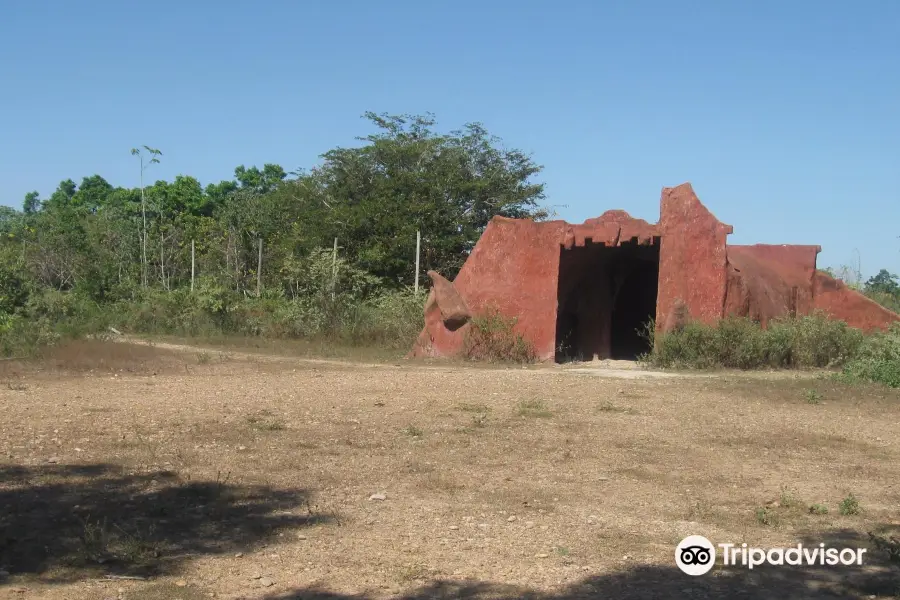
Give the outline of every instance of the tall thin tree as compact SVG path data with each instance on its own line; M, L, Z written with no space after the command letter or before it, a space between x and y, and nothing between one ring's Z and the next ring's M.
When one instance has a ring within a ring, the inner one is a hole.
M142 287L147 287L148 281L147 264L147 225L146 214L145 193L143 181L143 177L145 170L153 164L157 164L161 161L157 158L162 155L160 150L144 145L143 149L135 148L131 148L131 154L139 157L140 163L140 182L142 219L143 223L141 239L142 246L141 250L142 270Z

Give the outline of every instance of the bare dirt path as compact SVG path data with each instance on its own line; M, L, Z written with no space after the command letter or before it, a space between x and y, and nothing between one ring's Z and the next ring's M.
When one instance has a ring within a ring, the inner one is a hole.
M143 347L115 344L109 358L86 367L93 345L70 357L80 369L7 375L0 393L0 569L0 597L65 599L331 598L635 598L889 597L900 581L875 549L859 567L738 569L717 566L710 575L691 579L674 568L674 546L688 534L764 547L802 543L870 547L866 532L900 525L900 394L879 388L846 387L823 379L723 376L622 378L578 371L592 366L515 369L428 365L406 361L384 364L302 359L158 344ZM859 510L840 511L852 498Z
M741 371L726 370L715 372L693 372L659 370L646 367L634 361L622 360L596 360L589 362L575 362L567 364L545 364L520 368L527 373L544 375L562 372L618 379L677 378L714 378L726 376L754 379L815 379L828 373L824 370L786 371ZM399 359L388 362L375 362L290 356L270 353L224 350L201 345L153 341L117 335L112 341L141 345L179 352L210 353L218 357L279 362L297 362L303 364L341 366L354 366L358 368L384 368L388 363L396 367L410 363L420 370L449 371L474 368L476 365L442 361L411 361ZM503 366L477 365L477 368L485 370L506 371L517 367Z

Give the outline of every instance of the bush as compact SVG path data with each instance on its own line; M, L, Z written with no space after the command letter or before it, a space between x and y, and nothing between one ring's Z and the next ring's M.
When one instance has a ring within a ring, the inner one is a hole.
M387 293L372 299L356 304L342 327L341 336L344 341L357 345L368 345L396 349L410 349L424 326L424 317L423 310L424 298L421 293L417 295L411 290L402 290L398 292Z
M187 289L178 289L170 292L156 289L142 290L133 301L119 301L112 308L113 318L117 326L123 330L137 333L199 336L229 333L234 329L231 317L240 298L236 293L216 285L214 281L206 279L200 279L193 294Z
M463 356L470 359L493 362L533 363L536 359L536 355L532 344L521 335L513 331L517 319L504 317L497 309L490 309L483 314L473 317L464 337L463 350Z
M47 320L29 320L19 315L3 314L0 318L0 353L5 357L31 357L36 355L41 348L55 343L61 337L53 331Z
M642 358L653 366L703 369L720 367L737 369L827 367L844 364L855 355L864 337L861 331L851 328L843 322L832 320L820 313L806 316L773 320L765 330L757 323L745 318L729 317L712 326L692 321L679 329L665 334L654 333L652 322L645 335L653 345L653 350Z
M894 323L888 331L883 333L878 333L868 336L859 348L855 356L845 366L840 376L846 380L869 381L883 384L892 387L900 387L900 323Z
M43 290L30 295L24 305L13 313L0 310L0 354L7 357L33 357L44 347L52 345L63 339L74 339L105 332L110 324L110 314L84 295L53 290Z
M278 339L324 340L346 344L375 346L390 349L410 348L424 325L422 295L417 296L410 290L382 293L363 299L344 289L332 297L330 293L288 298L280 291L265 292L260 298L240 295L216 285L213 280L200 280L193 294L187 288L170 291L150 290L143 293L133 302L119 301L111 311L111 322L126 332L175 335L190 337L245 336Z
M29 297L29 287L24 268L20 263L7 261L5 256L0 255L0 312L10 314L24 307Z

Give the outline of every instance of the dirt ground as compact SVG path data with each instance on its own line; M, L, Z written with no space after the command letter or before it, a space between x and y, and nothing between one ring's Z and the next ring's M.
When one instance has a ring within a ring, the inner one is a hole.
M406 361L379 363L307 359L230 350L83 342L62 348L39 364L0 364L0 597L63 599L229 599L524 598L563 600L578 598L889 598L900 590L900 570L871 544L866 533L900 528L900 393L880 387L847 386L816 375L748 375L640 376L623 365L511 368ZM689 577L674 566L675 545L693 533L713 540L766 548L797 545L867 548L863 566L715 567L707 576Z

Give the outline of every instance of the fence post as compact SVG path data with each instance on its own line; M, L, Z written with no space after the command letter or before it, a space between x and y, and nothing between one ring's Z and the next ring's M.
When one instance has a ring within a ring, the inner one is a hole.
M420 231L417 229L416 242L415 272L415 281L414 292L417 296L418 292L419 282L420 260L420 246L421 240Z
M191 292L193 293L194 289L195 275L195 242L192 238L191 243Z
M333 250L332 271L332 277L331 292L332 300L335 299L336 277L337 272L336 261L338 246L338 239L337 236L334 240Z
M258 243L258 256L256 296L259 298L261 293L261 277L262 271L263 249L263 242L262 238L259 238Z

